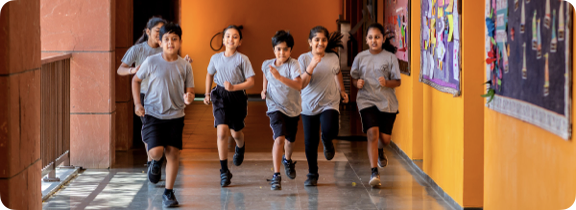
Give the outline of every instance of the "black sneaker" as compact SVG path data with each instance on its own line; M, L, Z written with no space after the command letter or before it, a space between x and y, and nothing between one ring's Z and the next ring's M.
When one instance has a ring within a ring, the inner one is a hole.
M296 161L289 160L291 161L289 161L285 159L285 156L283 156L282 162L284 166L285 170L285 173L287 177L291 179L295 179L296 177L295 164L298 162Z
M272 190L281 190L281 176L279 175L273 175L272 179L267 179L267 181L270 181L271 189Z
M162 201L163 207L177 207L179 204L175 196L173 191L172 191L168 194L163 194L162 197Z
M158 161L152 160L148 167L148 171L147 172L149 181L154 184L158 183L160 181L161 177L161 167L162 162Z
M371 178L369 182L369 183L372 188L374 188L381 185L380 177L378 172L372 172Z
M242 163L244 159L245 147L245 143L244 146L241 151L236 145L235 149L235 153L233 157L233 164L237 166L240 166Z
M304 185L307 186L317 186L317 182L319 177L319 174L315 173L317 174L308 173L310 174L307 174L308 179L304 182Z
M324 142L323 143L324 147L323 150L325 157L328 160L332 160L335 155L335 150L334 145L332 141L332 140Z
M231 178L233 177L231 172L228 170L225 172L222 171L222 169L220 169L221 175L221 186L223 187L227 186L231 184Z
M388 164L388 159L386 155L383 150L378 150L378 166L382 168L387 166Z

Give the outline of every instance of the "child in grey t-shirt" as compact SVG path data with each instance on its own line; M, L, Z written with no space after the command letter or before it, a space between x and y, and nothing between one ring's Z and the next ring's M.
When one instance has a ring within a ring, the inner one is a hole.
M233 159L233 163L237 166L242 164L244 157L245 146L243 129L245 125L244 120L247 115L247 97L245 90L251 88L254 84L254 72L248 57L236 51L242 42L242 27L231 25L222 31L223 37L223 43L226 47L226 51L213 55L208 66L208 73L206 76L206 90L204 102L207 106L211 101L213 105L214 125L217 129L218 137L217 136L219 155L221 166L220 174L221 176L221 186L227 186L231 183L232 173L229 171L227 163L228 145L228 139L231 135L236 142L235 153ZM217 83L216 87L210 92L213 80Z
M348 103L348 96L344 90L343 80L338 57L334 50L337 46L341 46L340 36L332 36L336 39L329 40L330 35L327 29L321 26L316 26L310 32L308 41L312 51L301 55L298 59L303 73L301 76L303 81L302 98L302 119L304 128L305 140L305 149L309 169L308 178L304 184L307 186L317 186L318 176L317 151L320 139L320 129L322 132L322 141L324 145L324 154L327 160L331 160L335 154L335 150L332 141L337 137L339 130L339 107L341 96L344 103Z
M385 37L383 26L377 23L368 26L366 41L370 48L358 54L354 60L351 71L352 83L358 88L357 101L357 105L362 119L363 131L367 134L368 144L368 152L372 173L370 183L372 187L380 186L380 179L377 166L384 167L388 164L387 158L383 150L383 146L389 144L395 119L398 112L398 101L396 97L394 88L400 86L401 80L397 57L395 56L396 48L390 44L391 37Z
M277 32L272 39L273 50L276 58L264 61L262 65L262 70L264 74L263 83L262 99L266 99L266 103L268 108L267 114L270 119L270 126L272 129L274 142L272 155L273 159L274 173L270 183L272 190L281 190L281 184L280 165L283 164L287 175L291 180L296 178L295 163L291 158L301 111L301 104L300 92L302 85L300 75L301 73L298 61L290 57L294 42L292 35L288 32L282 30Z
M186 61L177 55L180 48L182 31L178 24L168 23L160 29L161 45L164 52L148 57L143 63L132 82L132 91L136 107L135 114L146 117L142 131L143 139L147 143L149 154L153 161L148 167L148 178L153 183L157 183L161 176L161 165L160 160L165 153L167 162L165 190L162 196L163 207L171 207L178 206L178 202L175 197L173 189L179 165L180 153L182 149L182 135L184 124L184 108L194 100L194 89L192 66ZM145 107L139 102L140 86L143 79L148 79L149 87L146 92Z

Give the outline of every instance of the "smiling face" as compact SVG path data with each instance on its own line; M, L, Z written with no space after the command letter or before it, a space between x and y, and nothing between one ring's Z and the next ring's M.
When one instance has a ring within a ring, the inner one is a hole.
M226 47L226 49L234 50L241 45L241 41L239 33L236 29L232 28L226 30L224 35L223 38L223 42Z
M180 48L181 44L181 40L179 36L177 34L173 33L167 33L163 35L161 42L161 46L163 50L163 52L169 55L173 55L178 53L178 51Z
M149 38L149 43L159 43L160 40L159 36L159 32L161 28L164 24L163 23L159 23L151 29L146 29L146 32Z
M367 45L368 45L371 51L378 52L382 50L382 45L384 41L384 38L382 33L379 29L375 28L370 28L368 31L366 38Z
M315 34L313 38L308 40L309 44L312 49L313 54L324 53L328 44L328 38L324 33L320 32L319 32Z
M282 61L283 64L288 58L290 58L292 48L288 47L289 46L285 43L287 42L282 42L274 46L273 50L277 60Z

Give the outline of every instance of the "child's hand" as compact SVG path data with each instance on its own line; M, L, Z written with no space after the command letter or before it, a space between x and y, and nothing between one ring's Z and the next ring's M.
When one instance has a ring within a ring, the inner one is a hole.
M357 87L358 89L362 89L365 83L363 79L358 79L357 82Z
M204 99L204 103L205 105L209 105L210 103L210 95L208 94L206 94Z
M193 61L189 56L190 55L186 55L184 59L185 60L191 64Z
M261 97L262 99L266 99L266 92L268 91L264 90L261 92Z
M184 97L184 102L186 105L190 105L194 99L194 95L190 92L188 92L184 94L183 99Z
M141 117L143 117L145 115L145 111L144 107L140 104L136 104L135 107L135 114Z
M386 86L386 79L383 77L379 77L378 80L381 86L384 87Z
M315 66L321 61L322 57L321 56L317 56L315 55L312 59L310 66L311 65Z
M275 79L280 80L281 75L279 74L278 70L271 65L269 65L270 69L270 72Z
M134 68L130 68L130 70L129 74L133 75L136 74L140 67L140 66L141 65L137 66Z
M230 82L226 81L224 83L224 88L228 91L234 91L234 84L233 86Z
M344 103L348 103L349 101L348 95L345 91L341 91L340 94L343 99L342 102Z

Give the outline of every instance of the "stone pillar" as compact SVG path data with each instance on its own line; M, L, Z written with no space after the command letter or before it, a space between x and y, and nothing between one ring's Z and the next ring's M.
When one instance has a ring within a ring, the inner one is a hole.
M127 150L133 147L133 111L134 107L131 92L131 80L132 76L120 76L116 74L115 78L116 86L116 150ZM121 60L126 52L133 44L133 0L116 0L116 29L115 38L116 44L115 48L116 52L115 64L114 68L116 69L121 65Z
M6 3L0 12L0 196L1 202L11 209L41 209L41 173L40 146L40 70L41 66L40 49L40 0L21 0Z
M115 85L115 0L40 0L41 6L41 38L42 44L41 49L43 53L72 53L70 79L70 113L70 150L71 164L88 168L110 168L114 162L115 150L115 120L116 114Z

